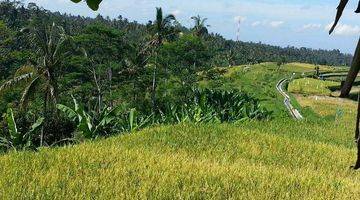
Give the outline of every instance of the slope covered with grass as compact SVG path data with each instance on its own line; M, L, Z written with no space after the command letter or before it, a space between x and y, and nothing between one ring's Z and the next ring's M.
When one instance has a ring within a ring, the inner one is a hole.
M171 126L158 126L116 137L84 143L79 145L53 149L44 148L37 152L15 152L0 156L0 199L356 199L360 194L360 174L349 169L355 158L352 127L355 116L356 103L349 100L344 102L335 98L304 95L295 95L294 99L299 107L307 108L318 115L316 120L310 119L297 122L288 117L282 103L283 98L276 93L275 86L278 80L292 74L293 70L300 71L308 70L307 65L303 68L278 69L275 64L270 63L230 68L220 79L201 82L202 87L219 88L238 88L264 100L263 104L278 113L272 121L249 121L232 124L182 124Z
M225 74L217 79L209 81L202 81L199 86L214 89L227 90L236 89L242 91L255 97L260 99L263 106L273 112L275 117L287 117L287 111L284 107L282 101L282 96L275 89L276 84L283 78L289 78L293 74L289 71L282 69L277 71L277 67L275 63L261 63L263 64L238 66L229 68L225 68L226 72Z
M186 198L218 198L222 199L243 197L247 198L270 199L274 198L309 199L317 198L330 199L336 198L340 199L353 197L360 194L360 190L357 186L360 182L360 176L348 169L354 158L354 152L347 142L351 136L343 132L339 132L336 126L326 123L320 125L304 122L280 121L270 122L251 122L240 125L194 125L186 124L148 129L132 134L84 144L77 146L52 150L44 149L37 153L14 153L0 157L0 176L0 199L40 198L44 199L83 199L98 198L102 199L125 198Z
M323 95L327 96L331 95L332 91L330 89L331 87L335 87L339 85L341 83L337 82L329 81L325 81L317 79L309 78L300 78L302 79L297 79L290 83L288 88L289 92L294 93L304 94L311 95Z

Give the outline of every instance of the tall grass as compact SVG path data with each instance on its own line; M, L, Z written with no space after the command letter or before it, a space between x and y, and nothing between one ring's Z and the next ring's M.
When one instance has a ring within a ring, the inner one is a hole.
M352 135L342 132L333 125L326 122L322 126L305 122L295 122L288 120L264 122L249 122L239 125L200 125L182 124L174 126L164 126L143 130L135 134L82 144L77 146L57 149L44 149L37 153L26 152L14 153L0 157L0 199L354 199L360 194L359 186L360 176L348 168L353 159L354 152L348 141L351 141Z

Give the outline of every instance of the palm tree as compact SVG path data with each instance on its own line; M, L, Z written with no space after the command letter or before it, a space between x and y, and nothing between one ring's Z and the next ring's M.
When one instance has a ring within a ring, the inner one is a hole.
M345 82L341 90L341 94L340 97L344 97L343 98L348 96L350 92L354 82L360 70L360 38L357 45L357 46L352 63L352 64ZM337 8L337 13L335 19L335 21L329 32L331 34L335 29L342 15L345 8L349 1L350 0L340 0L339 6ZM359 0L359 4L355 12L360 14L360 2Z
M58 85L57 80L59 68L63 59L70 55L70 51L67 51L64 47L68 44L69 38L62 27L56 26L53 22L52 26L41 28L32 27L23 29L22 32L29 34L30 42L34 45L38 58L34 65L30 65L24 66L18 69L14 77L3 84L0 88L0 92L19 84L25 82L26 86L22 92L22 96L20 102L21 108L26 108L29 100L33 97L36 92L43 95L43 101L44 105L43 108L44 116L47 115L53 116L52 114L56 113L56 106L58 99ZM44 137L43 133L40 138L42 146Z
M208 29L206 28L210 26L205 24L208 19L207 18L203 18L199 15L196 15L198 16L194 16L190 18L194 21L194 28L193 26L192 30L196 36L203 36L207 34L208 34Z
M229 66L230 67L235 65L236 54L235 50L231 49L226 53L226 58L228 62Z
M152 102L153 112L156 112L157 108L156 98L157 80L157 67L158 69L157 58L158 50L163 44L164 40L170 39L174 37L177 33L175 29L175 24L176 20L175 16L171 14L167 15L164 17L163 13L162 8L156 8L156 19L151 25L150 29L151 35L151 39L148 45L147 45L146 49L151 48L151 53L155 58L155 60L153 72L151 95Z
M349 94L356 78L360 70L360 38L357 46L354 56L351 67L350 69L346 80L342 87L341 92L341 97L347 97ZM356 163L353 167L354 170L360 169L360 115L360 94L359 92L358 103L357 118L356 123L355 138L355 142L356 140L358 150ZM333 32L337 25L349 0L340 0L339 7L338 5L335 21L329 32L330 34ZM358 6L358 7L355 12L360 14L360 0Z

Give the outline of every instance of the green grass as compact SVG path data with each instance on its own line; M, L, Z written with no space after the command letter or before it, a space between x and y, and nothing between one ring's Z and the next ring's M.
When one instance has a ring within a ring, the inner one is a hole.
M312 67L301 65L294 69L288 66L278 71L272 62L248 67L244 66L230 68L224 76L218 80L201 82L202 87L225 89L237 88L250 93L263 100L265 105L277 112L276 119L269 121L251 121L235 124L181 124L173 126L158 126L129 134L67 147L52 149L45 148L37 152L14 152L0 156L0 199L356 199L360 194L360 175L348 168L355 160L355 150L353 142L353 122L355 117L356 103L349 100L341 100L324 96L320 98L309 95L328 94L321 89L311 90L303 90L303 95L291 95L294 106L306 111L306 116L316 116L316 120L310 117L300 122L292 120L288 115L282 103L283 99L275 89L276 83L282 78L291 75L293 71L302 72ZM311 79L311 87L320 83ZM306 84L307 79L301 79L299 84ZM343 115L335 117L340 109Z
M138 199L227 199L231 198L260 199L312 199L316 198L329 199L342 199L354 197L360 194L359 184L360 176L348 169L354 158L354 152L351 147L351 135L346 132L339 132L339 127L326 123L322 125L287 120L283 121L259 122L250 122L240 125L194 125L186 124L148 129L129 135L111 138L106 140L86 143L73 147L54 149L44 149L37 153L24 152L20 153L13 153L0 157L0 199L114 199L119 198Z
M284 65L283 68L284 69L288 71L299 73L304 73L309 72L307 73L315 72L315 69L317 66L313 64L301 63L288 63ZM334 66L318 65L319 69L321 73L336 72L346 72L350 69L348 67L338 66Z
M201 87L220 89L231 89L235 88L241 90L258 98L262 101L263 106L274 112L274 118L285 118L289 116L287 111L283 105L283 97L276 91L275 87L279 80L292 77L294 72L296 77L300 76L304 73L308 73L314 71L316 66L311 64L297 63L289 63L282 66L278 69L277 63L263 63L255 65L247 65L225 68L227 72L224 76L216 80L208 81L202 81L200 84ZM339 83L316 80L317 79L304 78L306 79L295 79L289 86L289 91L294 93L319 94L323 94L330 95L331 91L326 87L331 86L337 86ZM332 72L343 71L344 67L339 67L319 66L321 72ZM305 111L312 116L311 111ZM296 104L296 99L293 99L293 103Z
M276 64L272 63L264 63L255 65L247 66L239 66L235 67L227 68L227 72L224 76L217 80L207 81L202 81L200 84L201 87L205 87L215 89L223 89L227 90L235 88L245 92L260 99L263 106L270 110L274 112L274 116L279 117L288 117L287 111L284 107L282 101L283 97L276 91L275 87L278 82L281 79L285 77L290 77L292 73L290 71L282 70L278 71Z
M329 81L325 81L317 79L309 78L300 78L302 79L297 79L293 81L289 84L288 91L292 93L306 94L309 95L325 95L330 96L332 92L329 88L339 86L338 82Z

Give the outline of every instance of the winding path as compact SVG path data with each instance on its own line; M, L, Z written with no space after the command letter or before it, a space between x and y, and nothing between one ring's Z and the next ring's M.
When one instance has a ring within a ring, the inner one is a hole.
M281 79L276 86L276 88L281 95L284 96L284 104L285 106L289 111L292 117L297 120L301 120L304 119L304 118L297 109L295 109L293 105L291 103L291 99L289 95L284 91L284 85L287 81L287 79Z

